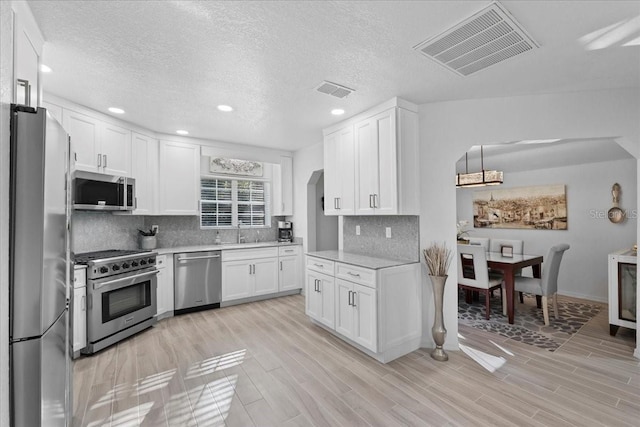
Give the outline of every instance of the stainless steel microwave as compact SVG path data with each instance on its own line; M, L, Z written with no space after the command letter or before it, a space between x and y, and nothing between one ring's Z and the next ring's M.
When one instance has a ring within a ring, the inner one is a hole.
M73 208L79 210L131 211L136 208L135 187L135 179L127 177L110 175L81 171L75 171L73 177Z

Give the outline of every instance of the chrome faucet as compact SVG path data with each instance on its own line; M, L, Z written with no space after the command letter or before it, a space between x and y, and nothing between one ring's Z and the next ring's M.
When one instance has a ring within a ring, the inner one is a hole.
M239 221L237 228L237 244L244 243L245 238L241 234L241 224Z

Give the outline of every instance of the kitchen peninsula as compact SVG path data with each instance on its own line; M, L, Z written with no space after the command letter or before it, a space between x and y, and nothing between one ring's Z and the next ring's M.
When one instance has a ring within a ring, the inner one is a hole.
M419 348L421 335L421 310L420 263L409 260L397 260L373 257L341 251L329 250L307 253L306 262L306 282L305 311L312 321L382 363L386 363Z

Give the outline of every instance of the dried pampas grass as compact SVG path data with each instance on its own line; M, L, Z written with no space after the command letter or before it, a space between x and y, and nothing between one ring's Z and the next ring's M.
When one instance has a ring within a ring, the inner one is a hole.
M447 249L445 242L441 243L433 243L428 248L423 250L423 254L430 274L432 276L443 276L447 275L452 256L451 250Z

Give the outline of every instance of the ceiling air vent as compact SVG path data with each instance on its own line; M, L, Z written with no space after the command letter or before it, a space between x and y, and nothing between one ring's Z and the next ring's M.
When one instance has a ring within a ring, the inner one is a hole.
M344 98L351 94L354 90L338 84L326 81L324 81L315 89L319 92L334 96L340 98Z
M495 2L446 31L413 47L426 56L460 75L466 76L533 49L539 46L525 31L503 6Z

